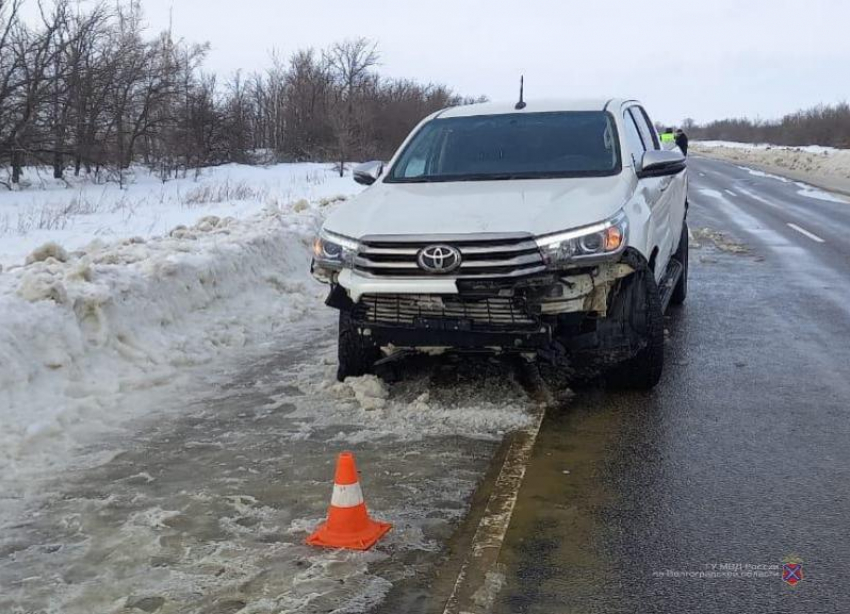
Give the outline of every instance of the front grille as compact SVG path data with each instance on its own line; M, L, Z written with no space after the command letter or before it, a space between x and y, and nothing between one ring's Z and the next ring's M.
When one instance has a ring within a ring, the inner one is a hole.
M450 235L421 237L389 236L365 237L361 239L358 253L354 260L354 268L362 274L374 277L439 277L440 275L422 270L417 263L417 254L429 245L444 244L457 248L461 253L462 265L448 276L463 279L477 279L526 276L546 271L539 249L529 234L485 234L476 236L464 235Z
M528 314L525 301L517 297L507 298L495 297L475 299L451 295L384 295L366 294L361 297L355 308L354 317L361 322L390 325L429 326L440 321L453 322L451 328L470 329L503 329L537 327L537 321Z

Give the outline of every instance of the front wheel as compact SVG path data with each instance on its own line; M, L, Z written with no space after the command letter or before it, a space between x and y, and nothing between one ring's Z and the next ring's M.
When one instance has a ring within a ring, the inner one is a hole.
M660 380L664 363L664 319L658 287L651 269L644 268L635 272L627 282L634 285L626 295L630 297L628 318L631 328L641 335L645 341L644 347L632 358L615 367L608 375L607 380L610 386L620 389L651 390Z
M340 311L339 320L338 355L338 362L337 377L338 381L343 381L348 377L358 377L372 372L375 363L380 357L380 349L373 344L369 338L362 335L351 318L350 311Z

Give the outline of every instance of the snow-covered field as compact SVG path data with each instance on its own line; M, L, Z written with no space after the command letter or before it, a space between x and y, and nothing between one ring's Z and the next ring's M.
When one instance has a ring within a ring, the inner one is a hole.
M249 348L298 323L320 303L321 288L309 278L309 240L328 207L360 190L350 177L338 178L329 165L298 164L267 167L228 166L205 170L197 177L163 183L137 169L134 183L121 190L116 184L59 187L52 181L13 192L0 192L0 253L4 267L0 279L0 473L5 477L61 466L72 446L107 431L137 410L130 400L137 391L178 385L185 369L207 364L235 349Z
M814 145L794 147L782 146L765 143L745 143L730 141L693 141L693 145L697 145L704 148L723 148L745 150L762 150L760 151L775 149L796 151L815 154L832 154L844 151L836 148Z
M305 207L307 201L313 204L357 193L358 187L349 177L341 178L326 164L303 163L266 166L227 165L190 172L187 177L164 182L143 168L137 167L127 172L124 188L114 181L98 185L69 175L66 181L53 180L50 169L26 168L22 189L17 191L0 190L0 265L5 267L21 263L31 251L48 241L55 241L68 250L80 249L94 240L108 242L131 237L147 238L165 235L179 225L192 225L205 215L242 218L264 210L286 212Z
M798 147L786 147L764 144L752 144L717 141L693 141L691 150L697 154L735 162L744 166L754 166L763 170L786 176L799 181L810 182L827 189L850 193L850 150L844 150L818 146Z

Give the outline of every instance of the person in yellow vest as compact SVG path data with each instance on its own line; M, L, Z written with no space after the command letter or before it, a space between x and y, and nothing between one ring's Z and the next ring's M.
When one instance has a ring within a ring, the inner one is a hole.
M675 136L674 132L672 128L667 128L664 133L660 134L662 146L665 149L672 149L675 145Z

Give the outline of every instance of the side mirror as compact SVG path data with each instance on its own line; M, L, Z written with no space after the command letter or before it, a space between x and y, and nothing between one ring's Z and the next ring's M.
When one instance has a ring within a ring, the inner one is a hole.
M640 168L637 171L638 178L670 176L675 175L686 169L686 159L679 149L667 151L659 150L650 150L645 152L642 159Z
M364 185L371 185L377 181L383 171L384 162L379 161L371 161L356 166L353 171L353 177L355 182Z

